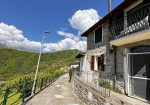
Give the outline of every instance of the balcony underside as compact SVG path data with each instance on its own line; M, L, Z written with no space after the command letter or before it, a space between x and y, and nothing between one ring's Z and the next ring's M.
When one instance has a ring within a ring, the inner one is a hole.
M138 32L132 33L130 34L120 38L112 40L110 43L112 45L116 46L120 46L128 44L137 42L146 40L150 39L150 28L148 28L146 29Z

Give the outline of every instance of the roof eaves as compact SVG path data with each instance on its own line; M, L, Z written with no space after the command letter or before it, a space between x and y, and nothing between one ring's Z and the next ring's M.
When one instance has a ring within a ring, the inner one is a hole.
M85 55L85 52L81 52L79 53L74 57L78 59L79 58Z

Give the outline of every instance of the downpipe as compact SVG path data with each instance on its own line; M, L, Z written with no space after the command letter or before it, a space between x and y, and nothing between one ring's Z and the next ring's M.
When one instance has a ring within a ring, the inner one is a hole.
M114 75L113 82L113 89L115 89L116 85L116 78L117 74L116 76L117 72L117 69L116 71L117 67L117 47L116 46L112 46L114 51L114 73L113 77Z

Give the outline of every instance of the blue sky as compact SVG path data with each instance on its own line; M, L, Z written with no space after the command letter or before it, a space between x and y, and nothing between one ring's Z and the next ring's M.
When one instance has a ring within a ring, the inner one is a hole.
M0 14L1 12L0 19L0 23L3 23L9 26L12 25L23 32L24 33L21 33L24 37L31 41L39 42L41 41L42 33L48 29L51 33L47 39L46 40L47 43L56 43L64 39L64 36L60 35L58 35L58 31L65 31L66 33L70 33L74 35L77 35L82 32L78 27L74 27L74 21L72 24L69 21L77 11L81 10L85 10L94 9L97 13L99 17L104 17L107 13L107 1L109 0L1 0L0 7ZM112 7L114 8L124 0L112 0Z

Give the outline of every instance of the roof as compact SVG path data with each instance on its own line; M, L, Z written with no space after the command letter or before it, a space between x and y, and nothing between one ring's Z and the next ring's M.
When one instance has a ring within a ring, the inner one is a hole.
M80 52L74 57L78 59L85 55L85 52Z
M123 10L131 5L137 1L139 0L126 0L123 2L118 6L114 9L108 14L101 19L95 24L83 33L81 35L82 37L87 36L88 32L89 33L101 25L103 24L101 23L103 23L109 19L111 17Z

